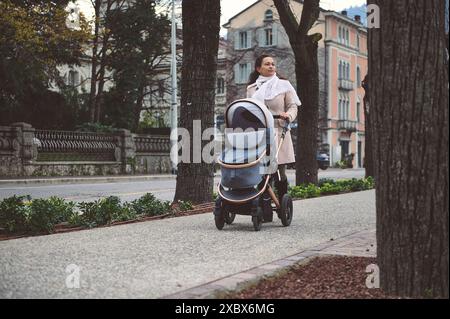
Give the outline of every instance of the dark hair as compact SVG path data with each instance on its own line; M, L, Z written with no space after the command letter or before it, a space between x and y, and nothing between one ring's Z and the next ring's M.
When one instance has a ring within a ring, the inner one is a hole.
M259 56L256 58L255 63L254 71L250 74L249 78L248 85L255 83L258 78L260 74L257 70L257 68L261 67L263 62L264 58L269 57L273 58L272 57L272 56L267 54L263 54ZM281 80L282 79L286 80L286 78L278 74L278 76Z

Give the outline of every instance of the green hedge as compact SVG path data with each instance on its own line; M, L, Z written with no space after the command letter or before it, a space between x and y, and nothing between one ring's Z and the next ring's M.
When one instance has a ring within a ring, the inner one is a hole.
M47 199L31 199L30 195L24 196L13 196L0 201L0 227L10 233L27 232L32 234L43 233L50 233L54 232L56 224L61 223L67 223L74 226L93 227L110 224L117 221L123 221L132 220L140 217L161 215L170 211L170 202L157 200L153 194L147 193L140 198L130 202L122 203L118 197L112 196L92 202L83 202L76 204L57 197L51 197Z
M372 177L366 177L368 178L358 179L354 178L350 179L337 180L327 179L323 179L319 180L318 185L310 184L291 187L289 189L289 194L294 198L310 198L317 197L323 195L337 194L342 193L374 189L374 181Z

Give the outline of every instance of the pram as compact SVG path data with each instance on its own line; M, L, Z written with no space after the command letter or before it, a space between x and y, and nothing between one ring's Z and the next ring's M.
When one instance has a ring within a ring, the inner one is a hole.
M236 214L251 215L255 231L259 231L263 222L272 222L274 210L284 226L289 226L292 220L293 212L292 198L286 193L279 201L272 187L278 166L277 160L279 150L289 126L289 122L285 121L279 147L275 135L274 120L281 117L272 114L264 104L256 99L249 98L235 101L228 106L225 112L225 148L217 160L221 168L221 180L217 187L218 195L214 208L215 225L221 231L225 224L232 224Z

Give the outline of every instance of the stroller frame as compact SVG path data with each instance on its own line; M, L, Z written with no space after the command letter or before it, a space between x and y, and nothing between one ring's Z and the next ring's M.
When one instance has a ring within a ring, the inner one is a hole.
M235 218L236 214L243 215L251 215L253 226L255 231L260 231L263 222L272 222L273 218L273 213L276 212L278 217L281 221L283 226L288 226L291 224L293 213L292 199L288 194L284 194L280 200L275 193L272 186L276 174L264 174L256 189L248 191L242 190L242 198L233 198L226 192L222 186L222 181L217 185L218 197L215 203L214 216L217 229L222 230L225 224L231 225ZM252 162L239 164L233 164L227 163L218 157L217 161L222 168L229 169L244 169L258 164L271 151L266 148L265 152L258 158ZM255 104L267 113L267 107L259 101L252 99L244 99L235 101L228 106L225 114L226 124L228 128L228 110L237 103L242 102L249 102ZM289 127L289 121L286 120L283 127L279 145L277 146L275 158L277 161L279 152ZM280 115L273 115L273 119L281 119Z

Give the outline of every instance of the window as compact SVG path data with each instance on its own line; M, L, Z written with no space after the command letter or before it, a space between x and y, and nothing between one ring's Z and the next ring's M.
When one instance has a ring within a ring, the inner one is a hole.
M346 79L350 79L350 64L348 63L346 63L346 73L345 77Z
M340 79L342 78L342 74L343 74L342 70L343 68L342 61L339 61L338 77Z
M79 85L79 72L72 70L69 71L68 81L68 85L72 86L76 86Z
M356 113L357 117L357 122L360 122L360 111L361 103L358 101L356 105L356 111L357 115Z
M345 115L345 119L348 120L350 116L350 101L348 98L346 102Z
M251 70L251 63L243 63L241 64L236 64L234 68L235 78L235 83L238 84L244 84L248 82L249 77Z
M272 10L267 10L265 13L265 19L263 20L268 21L272 21L273 19L273 14Z
M358 66L357 65L356 76L357 87L361 87L361 76L360 67Z
M349 44L349 31L347 28L346 33L346 37L345 42L348 46Z
M338 32L338 42L342 42L342 29L339 25Z
M357 43L356 43L358 50L360 47L360 38L358 34L356 39Z
M219 94L224 94L225 92L225 82L223 78L222 77L218 77L220 78L217 78L217 86L216 93Z
M247 48L248 41L247 40L247 32L240 32L239 35L239 47L242 48Z
M265 46L269 46L273 45L273 33L271 28L269 29L265 29Z

